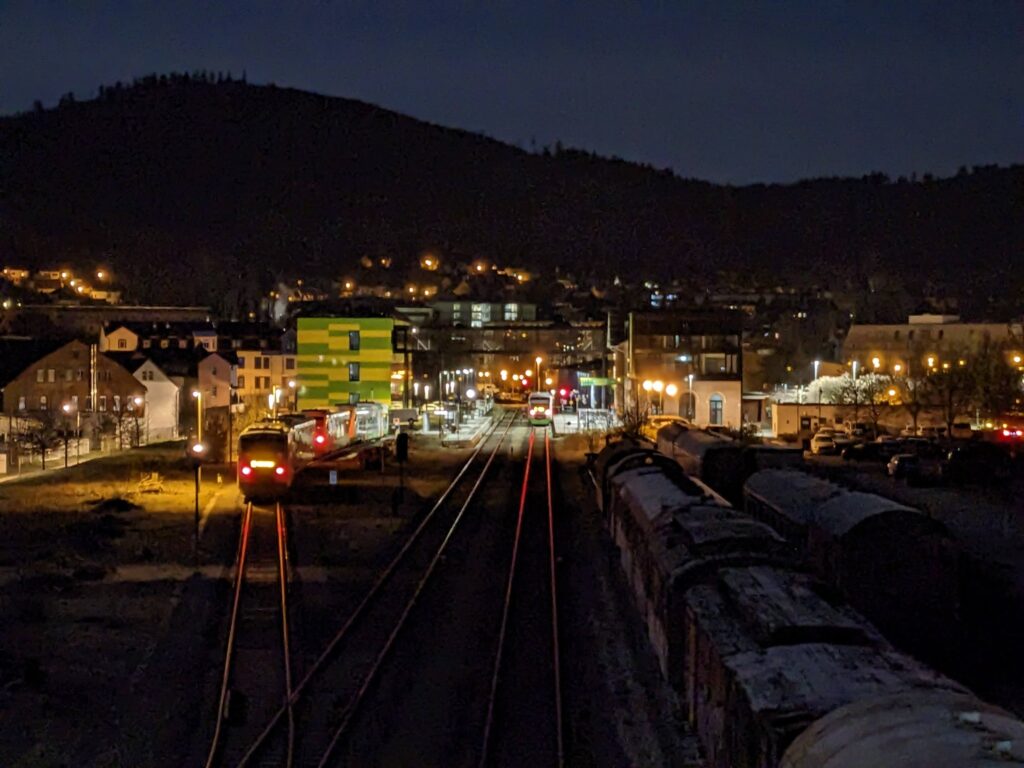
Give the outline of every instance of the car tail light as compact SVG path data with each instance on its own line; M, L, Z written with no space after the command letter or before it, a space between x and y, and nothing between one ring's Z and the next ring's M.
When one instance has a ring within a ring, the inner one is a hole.
M317 444L323 444L326 440L325 436L321 434L317 434L314 439Z
M249 466L242 466L240 471L243 476L247 476L251 475L253 469Z
M285 474L285 469L283 466L279 466L275 468L275 473L280 476Z

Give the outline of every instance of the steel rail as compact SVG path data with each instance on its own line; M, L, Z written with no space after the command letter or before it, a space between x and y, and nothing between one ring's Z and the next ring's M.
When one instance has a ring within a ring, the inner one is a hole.
M225 658L216 717L215 731L205 764L205 768L213 768L219 746L228 695L241 594L244 581L244 574L253 514L253 504L248 502L243 512L242 533L236 558L236 571L233 601L225 654Z
M516 526L514 537L512 555L507 582L497 648L493 666L483 738L481 747L480 768L485 767L489 756L491 734L493 727L495 704L496 700L513 590L513 586L520 545L527 496L529 476L536 433L535 427L531 432L529 440Z
M278 501L275 512L277 531L280 594L283 659L285 678L285 699L288 712L288 738L286 758L286 768L292 768L294 759L295 725L294 712L289 702L292 690L292 681L290 643L290 634L287 604L287 533L285 515L282 504Z
M550 433L545 429L545 454L548 521L549 555L553 656L558 766L564 766L564 748L560 661L560 647L559 642L556 565L554 526L554 510L552 490L552 477L550 439Z
M293 689L284 705L277 710L240 760L237 768L244 768L256 755L289 711L300 699L356 623L367 609L404 559L407 554L473 464L489 439L504 425L505 429L501 436L500 445L516 418L516 413L512 412L506 424L505 417L495 424L464 464L455 477L434 504L366 594L303 677Z
M399 618L363 680L358 690L346 706L341 719L327 748L318 763L318 768L324 768L328 765L336 747L346 732L367 692L373 684L382 665L394 644L407 619L444 553L462 519L487 475L489 469L509 430L514 419L513 417L491 452L484 466L425 571L419 580L413 594L407 602Z

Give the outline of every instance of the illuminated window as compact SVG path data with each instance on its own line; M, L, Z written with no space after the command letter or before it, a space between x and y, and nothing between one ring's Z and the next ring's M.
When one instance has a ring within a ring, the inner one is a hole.
M26 409L26 399L24 396L20 396L18 402L18 411L24 412Z
M245 379L244 375L239 375L237 378L237 387L240 388L244 388L245 386Z
M47 369L47 381L50 383L54 383L56 378L55 373L56 375L55 369Z
M358 382L360 379L360 363L348 363L348 371L349 381L354 382Z
M517 321L519 318L519 307L517 303L504 304L503 320L508 321Z
M107 398L104 394L98 397L99 406L98 411L105 412L107 409Z
M48 405L46 396L40 396L39 401L39 409L43 411L47 410L47 405Z
M37 369L37 374L36 379L37 383L43 383L45 379L45 373L43 369Z
M117 348L122 350L127 349L127 340L122 338L117 340Z
M113 411L120 412L121 408L121 400L120 396L116 395L113 398Z

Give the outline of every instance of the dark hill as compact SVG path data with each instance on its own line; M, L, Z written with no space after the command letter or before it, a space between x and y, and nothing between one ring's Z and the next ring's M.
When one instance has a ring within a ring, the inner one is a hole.
M721 271L751 271L775 283L859 284L874 276L973 288L975 299L1017 280L1009 268L1024 250L1024 167L976 169L946 180L888 182L884 177L818 180L785 186L722 187L578 151L532 154L475 134L435 126L364 103L267 86L150 77L130 87L103 88L98 99L0 119L0 261L33 266L66 262L110 262L136 300L207 302L232 310L250 302L278 275L335 277L350 271L362 254L394 256L396 264L409 263L426 247L454 256L487 256L500 263L636 276L642 270L659 277L692 276L697 283Z

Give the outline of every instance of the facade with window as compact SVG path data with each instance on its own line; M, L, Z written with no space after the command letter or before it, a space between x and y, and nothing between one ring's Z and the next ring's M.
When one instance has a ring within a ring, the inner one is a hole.
M51 413L61 419L65 413L78 412L79 417L98 413L123 414L137 397L145 399L146 385L118 363L80 341L72 341L30 362L3 386L3 412L8 415L37 415Z
M723 426L739 429L742 425L742 313L713 310L674 311L630 313L622 330L616 329L625 340L613 346L616 407L680 415L701 426Z
M922 372L928 368L928 358L933 358L933 364L943 359L944 354L969 355L987 341L1008 345L1024 356L1024 334L1020 323L964 323L956 315L910 315L906 324L855 324L851 326L842 347L843 360L847 365L857 360L861 371L877 370L886 374L897 372Z
M220 351L208 354L198 363L198 388L202 395L203 400L202 405L203 409L212 408L226 407L232 402L233 396L232 392L237 383L237 358L234 352Z
M181 387L166 374L154 361L147 359L132 374L146 387L146 392L140 434L141 442L148 443L153 441L173 439L179 435Z
M393 376L402 368L402 357L394 351L395 329L406 324L391 317L302 317L297 320L296 333L295 379L297 383L299 409L320 408L349 403L371 401L391 405Z

